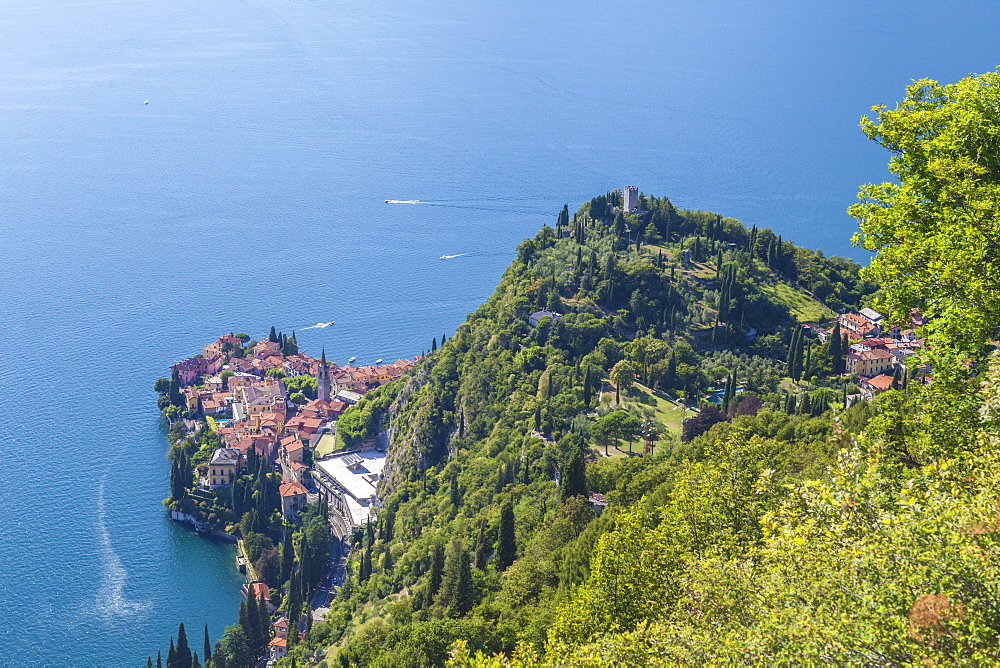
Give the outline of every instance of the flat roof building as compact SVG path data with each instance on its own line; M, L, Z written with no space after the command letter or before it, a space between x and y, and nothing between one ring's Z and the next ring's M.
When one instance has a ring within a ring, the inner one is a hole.
M328 491L327 496L331 504L341 510L346 519L350 519L353 526L361 526L369 521L373 510L377 505L376 487L385 465L386 453L375 450L364 450L353 452L337 454L317 462L316 467L320 473L318 479L321 489L325 487Z

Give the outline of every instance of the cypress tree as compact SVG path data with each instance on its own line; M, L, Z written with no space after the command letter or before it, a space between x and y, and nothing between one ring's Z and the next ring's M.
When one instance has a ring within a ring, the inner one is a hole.
M252 590L248 592L248 598L246 602L246 625L244 630L252 646L256 649L261 648L263 644L260 631L261 627L261 622L259 614L259 607L257 597Z
M665 386L669 388L674 388L677 380L676 373L677 362L676 355L676 351L672 348L665 375L664 382Z
M784 412L788 415L792 415L795 413L796 405L795 397L791 393L787 393L784 408Z
M301 612L301 588L299 582L299 575L297 571L291 578L288 589L287 602L287 608L286 613L289 627L288 636L290 643L293 635L297 635L297 633L293 633L293 629L297 629L297 624L299 616Z
M370 555L371 548L365 548L362 553L359 569L359 581L363 582L367 580L372 571L371 554Z
M148 655L147 660L147 668L153 668L153 665L151 655Z
M804 369L804 335L801 327L797 326L796 327L793 337L790 365L790 375L794 381L799 381L802 377Z
M436 542L432 545L431 554L431 560L428 581L428 595L431 599L436 595L440 588L444 563L444 550L443 546L440 542Z
M161 652L158 649L156 664L156 668L163 668Z
M303 600L307 600L312 582L312 556L313 552L309 544L308 537L304 531L300 533L299 554L299 569ZM369 545L371 541L366 541Z
M836 374L843 374L845 367L845 362L842 349L842 339L840 323L838 319L835 324L828 342L829 352L832 370Z
M175 668L177 665L177 660L176 651L174 643L174 639L171 635L170 641L170 645L168 650L167 661L167 668Z
M187 406L180 388L179 374L176 368L172 370L170 382L168 388L168 395L171 404L183 408Z
M208 628L206 623L204 627L203 650L203 655L205 659L206 664L210 663L212 656Z
M284 536L281 548L281 562L279 579L281 583L287 582L291 576L295 558L292 538L293 530L288 526L284 531Z
M191 668L201 668L201 664L199 660L197 652L194 652L192 658L191 664Z
M734 381L734 373L730 372L726 380L722 404L722 410L723 414L727 414L733 397L735 386Z
M261 640L261 647L266 646L270 639L271 631L271 622L266 599L262 596L257 599L258 612L257 616L260 624L259 631L259 636Z
M497 569L502 572L513 563L516 555L516 549L513 506L509 499L503 502L500 512L496 558Z
M812 403L810 395L807 391L803 396L799 406L799 412L804 415L808 415L812 413Z
M276 331L274 326L272 325L270 329L268 337L268 341L274 343L278 343L279 339Z
M472 607L471 582L471 571L468 559L458 540L454 539L449 547L441 589L438 596L438 602L450 618L460 617L470 611Z
M587 488L584 457L580 447L574 445L563 468L559 484L560 500L564 502L575 496L586 496Z
M585 371L583 385L583 400L584 406L589 407L592 397L592 390L591 386L592 382L591 375L591 370L589 366Z
M187 640L185 628L183 622L179 624L175 657L177 668L190 668L192 659L192 653Z
M481 570L485 568L487 560L485 537L485 520L480 520L479 528L474 556L474 565L476 569Z

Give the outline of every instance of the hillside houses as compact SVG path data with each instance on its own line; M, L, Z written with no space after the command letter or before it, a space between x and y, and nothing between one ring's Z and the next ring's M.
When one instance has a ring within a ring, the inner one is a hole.
M890 327L882 314L870 308L865 308L856 313L845 313L838 317L842 332L851 340L850 351L846 356L846 372L860 377L862 390L867 397L889 389L892 380L891 375L898 369L905 368L905 362L925 343L916 334L915 329L925 323L922 315L915 309L911 311L909 327Z

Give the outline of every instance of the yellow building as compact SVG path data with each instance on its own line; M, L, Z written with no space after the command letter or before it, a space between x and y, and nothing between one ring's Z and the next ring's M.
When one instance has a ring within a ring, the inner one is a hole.
M242 467L242 459L239 451L234 448L217 448L214 452L209 464L209 486L213 488L230 485L232 481Z

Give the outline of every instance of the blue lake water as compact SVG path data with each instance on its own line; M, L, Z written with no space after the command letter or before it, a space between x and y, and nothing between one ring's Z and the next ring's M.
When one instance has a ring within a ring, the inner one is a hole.
M199 538L167 520L159 501L168 494L166 446L150 386L170 365L227 331L297 330L305 352L365 360L413 355L453 328L490 293L520 240L556 217L557 209L629 183L688 208L714 209L825 252L863 258L848 242L855 224L844 212L861 182L884 179L886 156L857 131L857 119L874 103L894 104L911 78L953 79L998 65L995 37L1000 6L986 3L870 2L525 2L301 0L76 0L72 2L8 0L0 4L0 322L4 331L0 372L0 598L6 611L0 653L2 665L137 665L166 644L183 620L197 649L206 622L214 638L235 619L239 595L231 548ZM420 204L385 204L384 199L421 200ZM305 326L332 320L331 328L304 330Z

